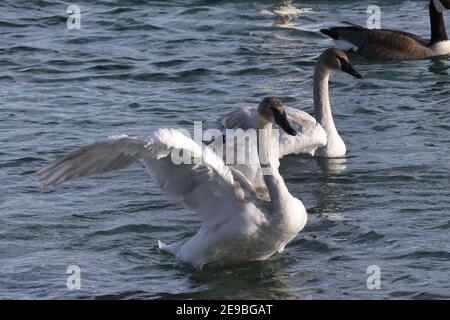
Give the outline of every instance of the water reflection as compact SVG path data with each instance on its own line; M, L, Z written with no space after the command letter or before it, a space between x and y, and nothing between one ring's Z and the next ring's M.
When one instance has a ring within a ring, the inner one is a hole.
M448 61L449 57L447 56L438 56L440 57L435 57L431 58L431 63L428 68L429 71L435 74L440 75L448 75L449 64Z
M343 175L347 169L347 158L316 158L317 166L323 171L324 179L320 186L314 191L317 201L317 206L311 211L316 213L319 216L325 217L330 220L337 221L345 220L345 218L342 214L342 207L346 200L347 195L338 182L336 181L338 177Z
M342 174L346 172L347 166L347 158L315 158L317 162L317 165L322 169L325 174L334 175Z
M303 296L292 293L294 289L298 291L298 288L292 288L290 282L286 281L290 273L285 269L295 261L287 255L276 255L268 260L251 262L243 264L222 266L212 265L207 265L201 272L188 267L184 268L183 273L184 275L188 274L189 287L195 292L195 298L200 299L297 299ZM161 298L171 298L182 299L184 294L164 294ZM186 293L186 298L192 298L192 293ZM306 295L302 298L307 298Z
M341 213L343 205L347 200L348 195L342 187L343 180L347 180L347 164L348 158L312 158L309 156L290 155L281 160L280 173L285 179L292 194L303 201L308 193L312 193L317 205L312 208L308 208L308 213L313 214L318 217L323 217L331 220L340 221L344 219Z

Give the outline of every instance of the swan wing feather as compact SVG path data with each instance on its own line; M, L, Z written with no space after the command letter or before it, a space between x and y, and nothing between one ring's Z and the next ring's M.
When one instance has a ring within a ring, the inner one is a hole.
M212 150L197 143L176 129L157 129L148 140L124 135L113 137L104 141L95 143L74 151L58 159L36 172L44 186L56 186L73 179L102 173L123 168L138 160L143 160L149 173L162 190L171 198L177 198L199 213L201 221L207 224L216 224L227 219L230 214L237 211L241 203L249 200L238 196L241 189L245 194L252 194L251 184L242 183L236 184L232 171L225 164ZM178 155L188 154L195 161L177 164L173 159L173 154Z

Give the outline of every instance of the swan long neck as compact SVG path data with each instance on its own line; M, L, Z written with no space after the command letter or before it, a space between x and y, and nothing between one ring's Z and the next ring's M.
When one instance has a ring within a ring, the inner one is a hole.
M277 161L273 156L272 150L273 146L272 139L273 134L272 129L272 124L258 116L258 136L258 150L260 162L263 174L263 178L269 193L273 209L277 210L278 208L283 206L286 196L290 195L288 190L284 182L284 180L279 173L277 166L273 161Z
M315 117L318 123L319 122L326 132L328 137L331 135L338 135L337 129L336 129L331 110L330 102L329 97L329 89L328 84L332 70L328 68L319 62L315 68L314 77L314 105Z
M430 0L429 7L429 11L431 27L431 34L430 45L432 45L438 42L448 40L448 37L446 32L444 20L442 12L437 10L435 6L435 1L437 0Z

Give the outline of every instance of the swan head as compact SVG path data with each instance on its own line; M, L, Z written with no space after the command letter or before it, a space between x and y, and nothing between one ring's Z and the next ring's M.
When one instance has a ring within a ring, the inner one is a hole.
M344 51L336 48L326 49L320 56L319 59L319 64L321 64L332 70L338 70L346 73L360 79L362 78L362 75L357 71L355 69Z
M297 133L292 127L287 118L287 115L283 104L278 98L274 97L265 97L261 102L258 107L258 115L264 120L271 123L274 123L281 127L284 131L290 135L295 136Z

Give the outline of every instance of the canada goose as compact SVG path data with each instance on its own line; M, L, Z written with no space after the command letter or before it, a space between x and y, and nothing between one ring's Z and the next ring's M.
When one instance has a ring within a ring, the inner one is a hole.
M335 27L319 30L324 34L334 39L339 47L345 50L353 51L369 59L384 60L396 60L419 59L435 56L450 54L450 41L448 40L443 17L443 11L450 8L450 0L430 0L429 6L429 10L431 26L431 39L428 41L416 35L405 32L386 29L368 29L358 25L346 22L350 26Z
M258 197L251 183L238 171L228 166L208 147L200 145L175 129L159 129L154 131L149 140L125 135L114 137L108 140L95 143L74 151L51 163L38 171L37 175L45 186L55 186L67 181L81 177L102 173L126 167L138 159L143 161L149 174L167 195L180 199L186 205L199 213L202 225L199 231L193 236L168 245L158 242L160 248L181 260L201 269L206 263L234 263L255 260L263 260L282 250L303 228L307 220L307 213L301 201L291 195L277 169L270 161L271 155L272 124L276 123L292 135L296 134L284 116L283 105L275 98L266 98L260 103L256 117L260 129L266 129L259 140L261 163L267 163L268 174L263 177L272 201L264 201ZM193 163L176 164L173 160L173 155L188 154L190 159L201 159Z

